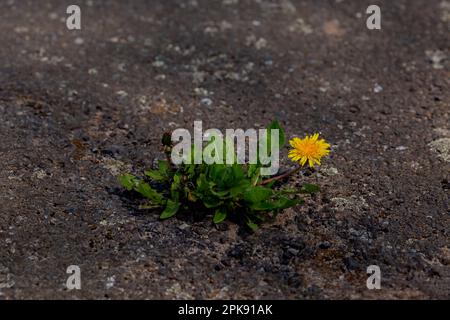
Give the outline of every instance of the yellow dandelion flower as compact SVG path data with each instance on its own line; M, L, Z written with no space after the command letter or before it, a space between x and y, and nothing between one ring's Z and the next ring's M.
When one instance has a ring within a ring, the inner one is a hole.
M303 166L308 162L309 166L313 167L316 162L319 166L321 163L321 158L328 155L330 152L330 145L323 139L319 139L319 134L318 133L306 137L302 139L296 137L289 141L291 146L295 149L290 149L288 156L292 161L299 162L300 165Z

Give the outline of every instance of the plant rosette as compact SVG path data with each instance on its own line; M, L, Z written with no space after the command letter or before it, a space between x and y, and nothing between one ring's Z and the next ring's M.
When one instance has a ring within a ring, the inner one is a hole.
M311 167L321 164L321 159L330 153L330 145L316 133L301 139L296 137L289 141L292 148L289 152L288 157L297 164L295 169L273 177L265 178L261 175L262 164L183 164L176 166L170 160L172 145L170 134L164 134L162 141L168 159L159 161L157 168L144 171L144 177L140 178L129 173L122 174L118 178L122 186L129 191L136 192L147 201L140 209L161 209L160 219L169 219L181 212L191 212L200 211L211 215L214 223L219 224L226 220L230 220L247 225L251 230L256 230L260 224L268 218L273 218L285 209L295 206L304 202L300 194L319 192L319 187L312 184L305 184L300 188L287 188L277 183L298 172L307 165ZM279 148L285 146L285 135L279 123L275 121L267 127L268 132L275 129L279 130ZM270 139L271 134L267 134L266 139Z

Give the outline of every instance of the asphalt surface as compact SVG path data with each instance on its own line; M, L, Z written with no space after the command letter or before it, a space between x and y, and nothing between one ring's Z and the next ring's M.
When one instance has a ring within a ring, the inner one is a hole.
M78 1L82 11L82 30L68 31L65 23L68 1L1 0L0 11L0 299L108 299L240 298L309 299L347 298L438 299L450 298L450 85L450 1L377 1L382 11L382 30L367 30L365 12L371 1L206 0L174 1ZM319 132L332 144L332 154L315 173L290 179L291 186L307 181L321 185L322 191L296 208L288 210L253 234L231 223L215 228L209 220L196 221L191 215L160 223L157 213L138 211L136 202L124 196L114 176L125 171L140 173L162 155L159 141L163 132L177 128L192 128L194 120L202 120L205 128L258 128L278 118L290 136ZM381 290L367 290L367 266L378 265L381 270ZM69 265L80 266L82 290L66 290Z

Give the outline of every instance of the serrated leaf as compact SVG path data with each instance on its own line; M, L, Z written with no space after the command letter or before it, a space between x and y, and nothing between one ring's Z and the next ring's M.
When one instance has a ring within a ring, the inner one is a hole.
M266 129L264 133L259 137L258 150L258 162L265 167L271 165L270 161L272 160L272 147L275 147L276 145L272 140L272 130L278 130L278 149L274 148L274 152L278 152L285 144L285 135L283 130L280 125L277 121L273 121Z
M252 203L248 204L249 208L255 211L270 211L274 210L274 206L272 203L268 202L261 202L257 203Z
M249 177L253 177L256 173L257 175L257 169L258 171L259 165L257 164L250 164L248 165L247 176Z
M197 180L197 190L196 190L199 195L205 194L209 191L210 187L210 185L204 173L203 173L201 174L200 174Z
M211 194L212 194L217 197L221 199L224 199L229 198L230 194L230 191L226 190L224 191L216 191L213 189L210 190Z
M259 227L258 225L249 219L247 222L247 226L253 231L256 231Z
M285 197L281 197L274 201L268 201L258 202L260 203L249 204L249 206L252 210L257 211L268 211L281 210L292 207L302 202L302 200L293 200Z
M170 190L172 199L178 200L179 198L179 194L181 185L181 181L182 177L180 173L178 173L174 175L171 185Z
M149 184L141 180L137 181L134 189L143 196L148 199L152 202L158 204L162 204L164 201L164 197L150 186Z
M146 176L150 178L152 180L156 182L161 182L166 181L168 177L162 173L158 170L155 170L151 169L144 172Z
M239 164L235 164L233 165L232 165L233 181L236 186L245 176L243 168L243 165Z
M158 167L159 171L164 172L166 172L170 170L170 166L167 160L158 160Z
M280 198L276 200L273 202L275 211L276 210L281 210L292 207L302 202L304 200L298 200L290 199L286 197L280 197Z
M172 201L174 200L169 199L164 210L160 216L160 219L167 219L172 217L178 212L180 205L180 203L178 202Z
M214 216L213 221L216 224L218 224L222 222L226 219L227 215L226 211L222 208L221 209L217 209Z
M216 208L223 204L223 202L221 199L211 195L205 195L207 196L202 196L201 200L202 200L205 207L209 209L212 208Z
M145 171L145 175L155 182L163 182L169 180L169 170L170 168L168 162L164 160L159 160L158 163L158 169L152 170L154 169L152 169Z
M248 189L251 187L251 184L249 180L241 180L238 185L234 186L230 189L230 196L233 198L237 198L235 197L243 198L239 195L243 195L246 191Z
M268 150L272 150L270 148L271 137L270 130L277 129L279 130L279 147L280 149L284 146L285 142L285 135L284 131L278 121L274 121L267 127L268 131L268 139L269 143L268 146L269 146Z
M227 177L228 172L226 165L220 164L213 164L209 166L208 167L208 177L209 179L217 184L223 184L223 182Z
M117 177L122 186L128 190L129 191L133 190L133 189L135 185L135 181L136 177L134 175L128 174L124 174Z
M261 176L261 169L260 165L254 164L250 164L248 170L248 177L252 178L251 179L251 184L255 186L259 183Z
M249 202L250 203L259 203L268 199L273 194L273 190L270 189L265 187L259 186L255 187L252 187L246 190L243 197L245 201Z
M195 172L196 166L195 164L188 164L190 165L185 165L184 171L186 174L190 179L194 177L195 176Z

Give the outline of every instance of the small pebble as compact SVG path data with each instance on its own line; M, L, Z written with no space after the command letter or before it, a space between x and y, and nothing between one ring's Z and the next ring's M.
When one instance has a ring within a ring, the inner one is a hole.
M204 105L208 107L212 105L213 101L209 98L203 98L202 100L201 98L201 103Z
M327 241L320 243L319 246L320 249L329 249L331 247L331 243Z
M381 85L377 84L376 84L374 88L374 92L377 93L379 93L383 91L383 87Z
M76 45L80 45L84 44L84 39L82 38L78 38L80 37L76 38L74 42Z
M191 226L185 223L184 223L182 224L179 226L178 225L178 229L183 230L189 229L190 227Z

